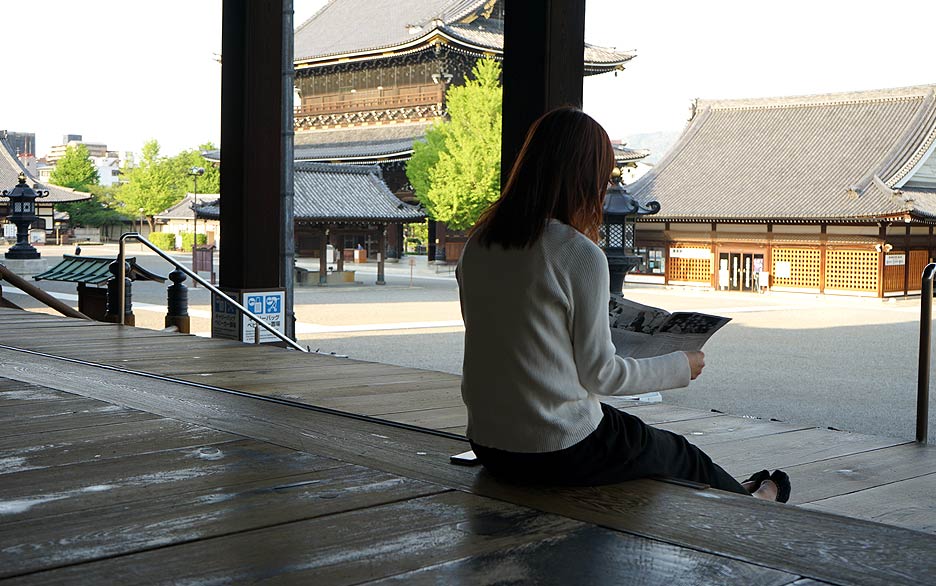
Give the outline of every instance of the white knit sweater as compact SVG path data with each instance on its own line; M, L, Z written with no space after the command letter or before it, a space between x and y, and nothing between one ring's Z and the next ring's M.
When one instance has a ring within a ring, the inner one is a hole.
M645 359L624 359L615 354L608 323L609 273L605 255L600 248L572 227L551 219L542 236L531 248L505 249L498 245L483 247L473 237L467 243L457 269L462 313L466 328L462 388L462 397L468 409L468 437L477 444L514 452L548 452L570 447L591 434L602 420L599 396L656 391L687 386L691 380L687 356L681 352Z

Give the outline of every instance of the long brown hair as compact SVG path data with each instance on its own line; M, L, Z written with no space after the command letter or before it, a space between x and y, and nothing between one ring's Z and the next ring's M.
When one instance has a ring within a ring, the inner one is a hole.
M472 231L484 245L499 244L505 248L523 248L531 245L540 237L549 219L554 218L573 227L596 242L602 219L602 206L614 160L614 154L607 133L597 122L578 108L562 107L545 114L533 123L511 171L500 198L485 211Z

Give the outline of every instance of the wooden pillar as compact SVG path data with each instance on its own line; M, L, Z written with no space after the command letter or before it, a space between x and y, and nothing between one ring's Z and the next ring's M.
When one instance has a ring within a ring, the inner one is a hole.
M386 232L387 232L387 242L386 255L388 259L399 259L401 256L401 250L400 243L402 240L402 234L401 225L396 223L388 224Z
M904 296L907 296L909 292L909 278L910 256L910 250L911 228L910 224L907 224L906 227L904 247Z
M319 285L323 286L327 284L327 249L330 230L330 226L325 226L322 231L319 254L320 255L319 268Z
M294 320L292 291L294 244L292 233L292 151L293 41L292 0L223 0L222 28L221 149L224 158L221 168L221 192L225 203L221 207L221 223L225 228L224 249L220 257L220 282L222 289L231 290L286 288L285 318L287 335L292 336Z
M767 243L765 257L765 270L769 273L768 282L768 290L770 287L770 283L773 278L772 253L773 244L772 235L773 224L769 223L767 225Z
M435 222L436 226L436 247L434 260L444 262L447 260L446 255L446 232L447 230L445 224L441 222Z
M827 244L828 240L827 235L827 224L822 224L820 229L821 233L820 238L820 255L819 278L819 290L820 294L824 294L825 290L826 276L827 250Z
M378 261L377 278L376 285L385 285L385 261L387 241L387 225L379 225L378 250L377 257Z
M343 247L344 241L344 236L341 232L335 235L337 242L336 251L337 249L337 257L336 270L340 272L344 271L344 251Z
M670 227L670 222L664 222L664 235L663 239L664 243L664 252L663 256L664 260L664 284L669 284L670 276L670 251L671 239L669 235Z
M427 236L428 240L427 245L427 260L431 261L435 260L436 252L436 222L431 219L427 219Z
M504 22L503 101L501 173L503 184L520 149L526 133L532 122L547 111L563 105L581 106L584 69L585 0L509 0Z
M883 250L883 246L886 242L887 227L887 223L881 222L879 229L879 237L881 241L881 250L878 255L877 280L877 295L880 299L884 297L883 287L885 263L885 257L886 253Z

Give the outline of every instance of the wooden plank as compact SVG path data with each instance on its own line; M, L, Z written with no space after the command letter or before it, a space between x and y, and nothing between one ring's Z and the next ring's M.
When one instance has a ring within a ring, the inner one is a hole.
M242 439L240 436L207 428L194 424L158 417L153 419L20 435L0 438L0 474L110 459L189 447L194 448Z
M841 514L845 512L872 521L898 525L920 531L936 532L936 474L930 474L895 482L843 495L812 502L801 506L809 509Z
M886 438L815 428L746 439L735 442L723 442L707 446L705 451L713 460L735 476L745 476L757 470L783 468L896 445L904 442L893 438Z
M233 382L229 385L243 391L263 395L272 395L282 393L307 394L330 393L343 389L353 388L352 394L360 394L362 389L370 388L377 392L395 385L414 390L429 388L438 388L442 384L447 385L452 384L451 375L426 371L425 374L399 374L389 373L383 376L371 376L322 379L311 381L278 382L264 383L262 379L255 380L245 377L238 381ZM209 382L202 378L190 376L189 380L200 382ZM213 379L208 377L215 386L226 386ZM186 380L179 376L179 380Z
M258 371L230 372L221 372L210 375L211 384L222 386L239 385L243 380L254 381L262 385L269 384L298 383L307 384L330 380L342 381L355 380L365 383L369 380L381 380L388 376L403 377L413 380L435 380L439 378L439 373L428 371L374 363L349 363L340 365L314 366L282 370L265 369ZM178 375L173 378L203 382L203 375Z
M104 402L82 398L73 399L33 402L5 407L0 413L0 437L9 437L24 434L30 434L67 429L74 429L132 421L142 421L159 417L150 413Z
M460 394L460 380L440 373L439 377L431 379L414 380L410 377L384 377L380 379L369 379L363 383L357 380L351 381L319 381L313 386L298 388L294 385L271 385L265 390L254 387L250 382L238 385L239 389L262 395L278 396L312 404L327 400L339 400L346 397L381 396L405 392L433 390L446 390Z
M625 401L612 397L602 398L602 401L630 414L638 417L647 424L654 425L664 423L712 417L717 417L719 413L708 412L680 407L674 405L662 404L634 405L632 401Z
M0 408L4 408L8 406L32 403L39 401L46 402L50 401L76 399L75 395L61 392L39 386L10 381L11 385L3 384L3 387L14 387L0 389Z
M381 414L382 419L415 425L431 429L467 425L467 410L463 404L455 407L436 408L398 413Z
M787 468L793 483L791 503L802 504L860 491L877 486L929 474L936 473L936 447L910 443L899 445Z
M0 508L4 522L26 519L36 520L41 517L151 499L206 488L219 488L252 482L273 476L283 477L335 467L341 464L335 460L251 440L233 442L157 452L125 457L24 471L4 476L0 487Z
M744 439L807 429L811 426L795 425L758 419L720 415L718 416L656 424L655 426L684 436L693 444L699 446L707 446L727 441L734 442Z
M95 369L73 364L52 364L29 357L19 357L7 377L28 381L51 380L60 390L74 390L208 425L385 471L524 505L618 530L835 583L847 582L888 585L918 582L936 572L936 563L931 554L936 548L936 537L895 527L835 516L712 490L693 490L647 479L603 487L568 489L541 489L500 484L478 469L448 465L448 457L465 449L466 443L423 433L221 393L210 393L173 383L159 383L128 375L90 386L86 381L95 379ZM10 351L0 350L0 360L10 364Z
M533 543L512 546L479 555L474 555L365 583L369 585L386 584L428 585L447 584L586 584L590 586L618 586L622 584L656 584L670 586L695 586L712 584L785 585L796 579L795 575L607 530L588 525L558 537Z
M461 407L464 416L464 405L460 394L457 389L451 387L444 389L436 389L390 393L370 394L336 398L324 396L316 400L315 404L344 411L369 415L376 415L392 413L402 413L429 409Z
M456 492L449 492L350 512L174 546L33 575L32 580L47 584L86 582L134 583L141 576L157 576L164 582L240 584L262 582L335 585L353 584L455 559L561 535L582 524L554 515L546 515L505 503Z
M208 486L167 497L155 496L144 501L58 515L46 522L38 523L28 518L18 522L0 524L0 577L8 577L193 541L384 504L439 493L447 490L439 486L350 465L343 465L329 470L291 475L292 470L267 467L268 477L251 482L227 487ZM162 577L163 571L148 574L150 578Z

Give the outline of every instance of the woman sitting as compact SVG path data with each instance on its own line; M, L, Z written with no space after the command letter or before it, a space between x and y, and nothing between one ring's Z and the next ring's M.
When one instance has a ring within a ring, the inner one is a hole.
M789 495L789 479L783 471L759 472L742 485L681 436L649 426L636 417L601 403L600 397L685 387L703 371L704 355L700 352L678 352L642 360L616 356L609 330L609 274L606 256L596 244L614 155L608 136L598 123L576 108L560 108L544 115L532 125L500 198L484 214L470 235L457 269L462 313L466 327L462 393L468 412L467 436L478 459L492 474L510 481L541 484L596 485L654 476L687 480L746 495L785 502Z

